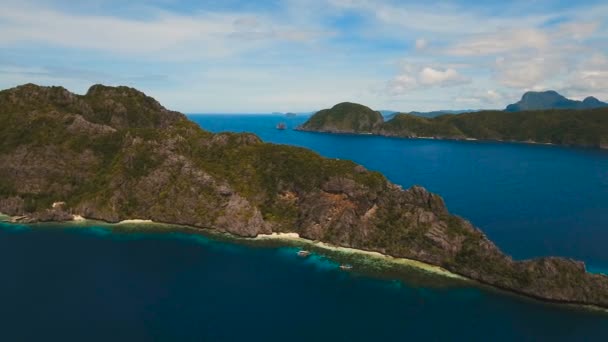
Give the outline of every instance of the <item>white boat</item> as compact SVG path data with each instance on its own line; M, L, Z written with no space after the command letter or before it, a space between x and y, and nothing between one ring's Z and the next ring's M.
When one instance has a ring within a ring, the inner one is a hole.
M341 270L346 270L344 271L352 270L353 266L349 264L341 264L340 267Z
M305 250L301 250L297 252L297 255L301 257L307 257L312 253L309 251Z

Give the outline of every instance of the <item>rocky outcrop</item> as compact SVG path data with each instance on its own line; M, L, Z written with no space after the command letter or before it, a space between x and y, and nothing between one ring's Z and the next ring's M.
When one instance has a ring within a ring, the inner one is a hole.
M113 133L117 130L109 126L98 124L92 123L83 118L81 115L76 115L73 122L67 127L67 130L72 133L79 134L100 134Z
M295 232L305 238L427 262L490 285L542 299L564 302L608 306L608 277L586 273L582 263L560 258L547 258L515 262L503 253L480 231L464 220L450 214L441 198L418 186L405 190L389 182L381 175L352 162L325 158L305 149L264 143L255 135L230 133L212 134L203 130L180 114L166 109L153 99L131 88L95 86L85 95L79 96L58 87L50 88L28 85L0 92L0 211L16 217L19 222L61 221L71 219L74 215L111 222L134 218L219 230L246 237L275 232ZM375 129L371 120L358 128Z

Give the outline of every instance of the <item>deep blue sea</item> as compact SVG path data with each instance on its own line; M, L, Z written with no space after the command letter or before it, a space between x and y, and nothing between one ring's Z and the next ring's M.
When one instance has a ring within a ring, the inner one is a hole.
M149 232L116 230L102 224L85 227L74 225L29 226L0 225L0 341L36 340L89 341L191 340L196 341L313 341L322 340L355 341L455 340L470 341L604 341L608 340L608 314L542 303L465 283L452 281L414 271L396 274L363 266L351 273L338 271L338 260L318 254L304 260L295 256L296 247L260 246L182 232ZM251 131L266 141L307 147L329 157L355 160L369 169L380 171L393 181L406 187L417 183L443 196L452 212L467 218L486 232L505 251L519 258L551 254L581 258L596 272L608 269L608 151L521 144L396 139L368 136L329 135L276 130L274 125L283 120L291 129L306 119L302 117L196 115L191 118L210 131Z

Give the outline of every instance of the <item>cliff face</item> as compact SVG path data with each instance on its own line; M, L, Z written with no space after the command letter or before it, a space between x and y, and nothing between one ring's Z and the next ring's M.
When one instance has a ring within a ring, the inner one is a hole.
M608 144L608 108L598 108L582 110L549 110L519 111L511 113L503 111L483 111L453 115L444 115L432 118L426 118L404 113L395 114L392 119L373 126L367 133L389 136L413 138L418 137L429 137L441 139L472 139L547 143L578 146L606 148ZM334 125L322 123L331 122L332 112L321 111L302 126L302 130L335 133ZM353 121L350 121L352 126L343 125L340 130L358 134Z
M132 218L138 218L219 230L242 236L252 236L274 232L297 232L303 237L343 246L377 251L394 256L411 258L441 266L452 271L492 285L544 299L608 306L608 277L586 273L582 263L558 258L547 258L517 262L505 255L480 231L464 220L449 214L441 198L420 187L413 187L405 191L389 182L381 175L348 161L326 159L306 149L263 143L253 134L212 134L201 129L181 114L166 109L153 99L132 88L95 86L84 96L75 95L62 88L26 85L0 92L0 211L12 215L25 222L70 220L75 215L112 222Z

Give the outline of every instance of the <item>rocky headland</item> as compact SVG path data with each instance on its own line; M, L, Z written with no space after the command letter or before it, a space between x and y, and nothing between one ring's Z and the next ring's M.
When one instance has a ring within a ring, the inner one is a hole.
M20 222L62 221L85 218L113 222L134 218L215 230L245 237L276 233L297 233L299 237L343 247L359 249L436 265L453 273L513 292L548 301L608 307L608 277L586 272L583 262L555 257L516 261L503 253L478 229L462 218L450 214L441 198L418 186L405 190L391 183L382 175L349 161L322 158L318 154L302 148L264 143L254 134L212 133L203 130L180 113L166 109L155 100L132 88L95 85L84 95L76 95L60 87L44 87L28 84L0 92L0 210ZM351 104L342 107L360 109L365 119L352 129L356 133L382 128L382 117ZM348 129L338 120L331 124L338 130ZM351 116L343 112L346 121Z

